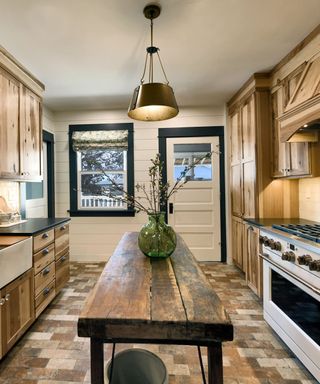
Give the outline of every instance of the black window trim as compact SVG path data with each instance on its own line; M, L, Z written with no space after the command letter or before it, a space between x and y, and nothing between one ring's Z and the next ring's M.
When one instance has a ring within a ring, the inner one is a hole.
M134 195L134 158L133 135L133 123L117 123L113 124L93 124L69 125L69 168L70 202L70 208L69 212L71 217L131 217L135 216L135 212L131 207L126 210L78 210L77 178L78 174L77 169L77 156L72 147L72 133L76 131L101 130L127 130L128 132L127 170L127 190L130 195Z

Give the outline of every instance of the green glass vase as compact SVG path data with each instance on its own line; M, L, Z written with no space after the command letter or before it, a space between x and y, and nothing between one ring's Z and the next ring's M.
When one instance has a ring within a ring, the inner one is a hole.
M140 249L145 255L149 257L160 258L164 258L168 257L172 254L176 247L176 235L172 227L165 223L165 212L154 214L148 214L148 222L144 225L140 231L138 238L138 244Z

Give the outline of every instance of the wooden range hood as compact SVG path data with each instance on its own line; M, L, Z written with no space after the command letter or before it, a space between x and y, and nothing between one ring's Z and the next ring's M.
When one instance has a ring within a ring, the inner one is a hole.
M317 54L313 59L308 62L303 72L294 92L285 109L283 115L279 117L280 125L280 138L282 142L288 141L299 142L313 142L318 140L318 136L320 119L320 54Z

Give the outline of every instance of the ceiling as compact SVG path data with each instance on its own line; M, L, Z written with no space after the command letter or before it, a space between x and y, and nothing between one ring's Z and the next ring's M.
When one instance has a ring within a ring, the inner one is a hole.
M133 90L139 83L143 69L146 48L150 43L149 21L144 18L142 11L148 0L0 0L1 19L0 28L0 44L46 85L44 102L52 111L79 109L114 109L127 108ZM247 79L254 72L269 70L298 43L320 23L319 0L160 0L162 11L160 17L154 21L154 44L160 48L161 58L180 107L213 106L222 105ZM154 80L164 81L161 75Z

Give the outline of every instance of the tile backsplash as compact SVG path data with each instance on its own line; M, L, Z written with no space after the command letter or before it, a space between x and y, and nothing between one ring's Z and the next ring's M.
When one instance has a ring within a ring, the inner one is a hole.
M12 182L0 181L0 196L4 197L4 198L7 202L7 204L14 210L20 211L20 200L19 187L19 183L17 182Z
M299 180L299 214L300 218L302 218L315 221L320 222L320 176L315 178L307 178Z

